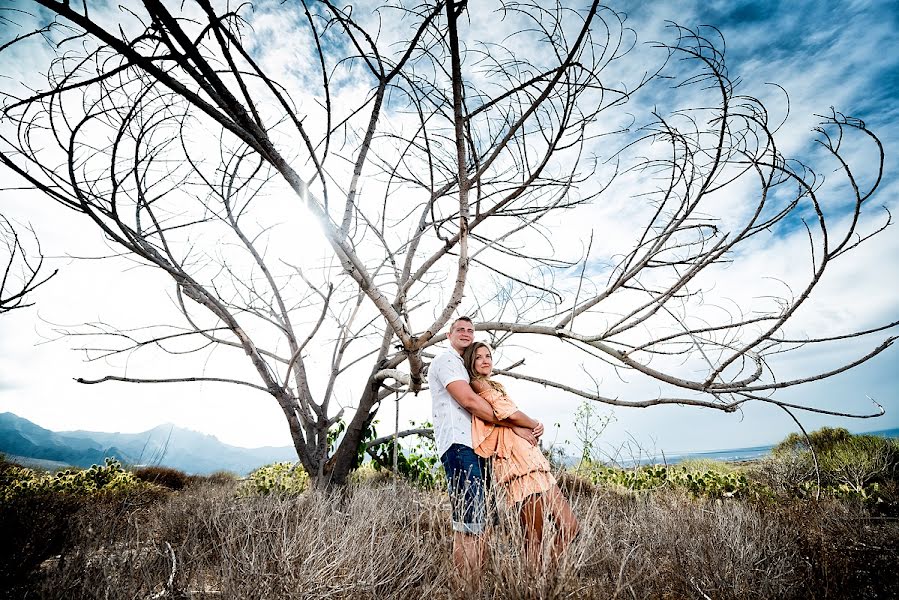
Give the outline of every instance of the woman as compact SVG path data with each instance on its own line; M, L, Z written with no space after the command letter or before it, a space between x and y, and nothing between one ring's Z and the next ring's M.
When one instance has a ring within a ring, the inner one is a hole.
M498 427L473 416L472 421L473 448L478 455L492 459L492 471L495 484L503 490L510 506L518 508L520 521L524 532L526 556L533 566L539 566L542 556L543 528L546 517L551 518L555 525L556 532L551 551L552 560L557 559L578 533L579 527L577 520L550 470L550 465L538 446L533 445L507 427ZM492 354L489 346L482 342L475 342L464 351L463 361L469 373L472 388L491 405L497 420L503 420L521 412L508 396L502 384L492 380Z

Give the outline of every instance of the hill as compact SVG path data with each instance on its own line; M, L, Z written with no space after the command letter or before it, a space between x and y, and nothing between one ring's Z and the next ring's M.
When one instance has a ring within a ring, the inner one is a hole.
M55 432L41 427L12 413L0 413L0 452L8 455L83 467L103 463L105 457L114 457L127 465L148 464L168 466L193 474L207 474L220 469L245 474L262 465L277 461L295 461L297 455L292 447L243 448L222 443L216 437L167 424L139 433L117 433L82 431Z

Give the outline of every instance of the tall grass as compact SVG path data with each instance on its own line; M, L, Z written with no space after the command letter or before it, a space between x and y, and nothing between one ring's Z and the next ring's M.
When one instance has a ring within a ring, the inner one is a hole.
M458 598L465 594L453 575L449 507L445 492L421 490L405 484L357 484L338 491L308 490L300 495L238 496L233 485L205 483L167 494L164 500L128 510L113 503L99 504L76 514L75 536L60 557L45 562L30 592L37 598L232 598L245 599L390 598ZM489 539L489 556L481 582L481 598L703 598L728 599L882 598L899 597L895 579L899 542L894 521L872 519L865 505L838 501L761 503L696 499L674 489L641 494L619 493L568 477L562 478L582 526L580 535L557 567L538 573L525 563L518 526L502 518Z

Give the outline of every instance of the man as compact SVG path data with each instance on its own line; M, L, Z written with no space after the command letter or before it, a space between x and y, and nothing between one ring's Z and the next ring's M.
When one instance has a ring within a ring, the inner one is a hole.
M497 421L488 402L475 393L469 383L469 376L462 360L462 352L473 343L475 331L471 319L463 316L453 322L447 335L451 348L435 358L429 367L428 382L431 395L435 439L438 453L447 475L453 515L453 561L465 580L476 584L484 563L486 546L484 533L487 525L486 472L486 460L475 454L472 445L472 414L489 423L512 427L517 434L534 444L543 432L543 425L525 416Z

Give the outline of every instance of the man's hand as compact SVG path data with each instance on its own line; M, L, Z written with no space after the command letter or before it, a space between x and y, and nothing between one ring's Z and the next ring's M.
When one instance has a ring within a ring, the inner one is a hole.
M544 427L542 423L538 422L535 428L532 430L535 437L538 438L542 437L542 436L544 432Z
M525 427L515 426L511 428L515 434L529 442L532 446L536 446L538 442L537 436L534 434L534 430Z

